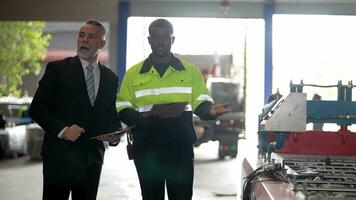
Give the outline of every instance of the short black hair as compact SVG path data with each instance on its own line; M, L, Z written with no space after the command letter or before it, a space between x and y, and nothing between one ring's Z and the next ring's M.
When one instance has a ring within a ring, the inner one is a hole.
M162 18L158 19L157 19L152 22L149 26L149 32L151 32L151 30L154 26L155 27L167 28L167 29L171 35L172 33L173 35L173 27L171 23L167 20Z
M99 28L101 32L105 39L106 34L106 30L103 24L96 20L92 19L88 20L85 24L88 24L93 25Z
M319 94L315 93L312 98L312 100L321 100L321 96Z

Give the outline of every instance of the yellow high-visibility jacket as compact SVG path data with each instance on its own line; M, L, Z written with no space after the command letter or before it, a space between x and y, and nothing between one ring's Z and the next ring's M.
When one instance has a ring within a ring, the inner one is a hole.
M140 113L149 111L154 104L185 102L188 103L182 115L177 118L159 119L151 128L144 128L138 124L133 130L134 140L134 144L141 146L172 145L186 145L191 146L196 140L196 136L193 124L193 112L204 102L210 102L211 106L214 103L206 86L202 75L200 71L197 67L190 63L172 56L172 61L162 77L159 74L149 58L135 65L128 70L124 76L118 96L116 106L119 113L123 110L128 108L136 111ZM126 116L120 114L120 118L125 118Z

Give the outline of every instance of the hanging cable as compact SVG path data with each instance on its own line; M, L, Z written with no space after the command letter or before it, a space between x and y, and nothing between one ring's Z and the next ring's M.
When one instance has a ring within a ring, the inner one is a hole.
M281 167L283 166L279 163L275 164L276 163L271 163L261 166L251 173L244 178L245 180L244 185L243 183L242 198L244 200L250 200L252 196L251 197L252 192L252 188L254 184L255 183L265 181L280 181L289 182L288 177L287 179L286 171ZM259 178L264 177L268 179L261 179Z

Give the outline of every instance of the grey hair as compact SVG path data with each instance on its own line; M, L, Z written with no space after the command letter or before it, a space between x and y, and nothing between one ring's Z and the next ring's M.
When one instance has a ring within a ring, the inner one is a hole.
M105 38L106 37L106 33L107 33L105 28L103 24L96 20L92 19L91 19L89 20L84 24L86 24L93 25L99 28L101 32L103 37Z

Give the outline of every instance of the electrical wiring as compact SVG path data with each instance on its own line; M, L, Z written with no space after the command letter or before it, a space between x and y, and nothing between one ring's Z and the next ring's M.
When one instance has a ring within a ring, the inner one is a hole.
M243 186L242 195L242 199L244 200L248 200L252 199L252 190L253 184L258 183L256 182L271 181L281 181L288 182L288 178L287 178L285 170L282 168L281 164L277 163L277 164L273 163L272 164L268 164L261 166L251 173L244 178L245 180ZM263 180L262 180L261 177L263 177L268 178Z

